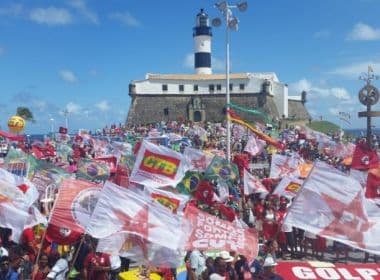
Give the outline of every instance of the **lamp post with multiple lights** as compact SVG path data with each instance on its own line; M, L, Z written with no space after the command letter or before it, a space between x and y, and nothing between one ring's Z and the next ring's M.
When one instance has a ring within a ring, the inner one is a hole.
M230 97L230 76L229 78L230 72L229 49L230 41L230 30L238 30L238 24L239 20L233 14L231 9L236 8L242 12L246 11L248 6L247 2L244 2L233 5L231 5L226 1L222 2L215 3L215 7L223 14L226 25L226 108L229 109ZM231 159L231 122L228 117L228 109L227 112L227 160L230 161ZM220 18L216 18L212 20L212 25L216 27L220 26L222 22Z

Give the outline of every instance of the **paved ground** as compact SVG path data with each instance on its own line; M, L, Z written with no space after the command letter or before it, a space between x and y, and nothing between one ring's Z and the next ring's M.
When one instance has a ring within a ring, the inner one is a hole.
M348 257L346 261L346 259L344 253L341 253L337 260L336 252L333 247L332 244L329 244L323 258L324 259L320 258L317 259L312 257L310 248L308 251L308 255L301 257L299 253L296 257L292 259L288 258L279 258L278 261L310 261L315 260L336 263L336 262L345 263L365 263L365 253L362 251L356 249L350 248L348 253ZM367 262L370 263L375 263L376 261L374 257L374 255L370 255L370 256ZM378 256L377 259L377 263L380 263L380 256Z

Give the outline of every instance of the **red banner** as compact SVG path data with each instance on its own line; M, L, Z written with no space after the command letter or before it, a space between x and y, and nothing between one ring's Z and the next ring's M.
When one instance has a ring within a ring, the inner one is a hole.
M245 256L249 259L252 259L256 257L258 252L258 242L257 233L248 229L240 228L230 222L209 214L192 206L188 206L185 212L185 216L189 221L193 228L191 233L187 242L187 249L194 250L222 250L239 252L241 254Z
M324 280L337 279L335 280L342 279L362 280L367 279L380 279L380 268L378 264L344 264L340 263L332 264L334 263L311 262L279 262L276 268L276 273L280 275L285 279L289 280L312 279L320 279Z

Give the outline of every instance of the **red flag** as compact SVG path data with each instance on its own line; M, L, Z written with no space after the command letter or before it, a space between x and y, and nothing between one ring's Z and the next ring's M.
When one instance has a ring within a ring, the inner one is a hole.
M79 235L84 232L84 228L89 220L93 210L97 202L98 196L101 190L100 186L90 182L86 181L71 179L65 179L62 183L60 191L52 214L48 231L48 235L55 241L65 244L69 243L73 239L71 235Z
M358 142L356 146L353 156L351 167L352 169L365 170L376 167L378 164L378 156L376 150L372 150L365 142Z
M367 181L366 185L365 196L368 198L374 199L375 198L380 198L380 167L376 167L378 168L370 169L368 172Z

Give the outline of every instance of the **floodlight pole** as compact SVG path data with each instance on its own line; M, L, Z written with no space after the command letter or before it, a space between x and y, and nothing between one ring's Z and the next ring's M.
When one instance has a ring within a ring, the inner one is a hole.
M227 122L227 161L231 161L231 120L230 120L228 111L230 102L230 86L229 88L230 80L230 62L229 57L230 37L230 33L228 24L229 20L229 16L230 12L228 4L226 6L225 18L226 22L226 104L227 102L226 106L227 112L226 110Z
M229 5L228 1L224 1L216 4L215 5L224 16L226 27L226 74L225 72L226 80L226 107L227 113L226 111L227 121L227 150L226 158L229 162L231 159L231 122L228 115L228 111L230 104L230 60L229 56L230 56L229 52L230 44L230 29L233 28L237 30L238 19L233 16L231 8L238 8L242 12L247 9L247 3L245 2L239 4L233 5ZM220 26L220 20L218 20L216 26Z

